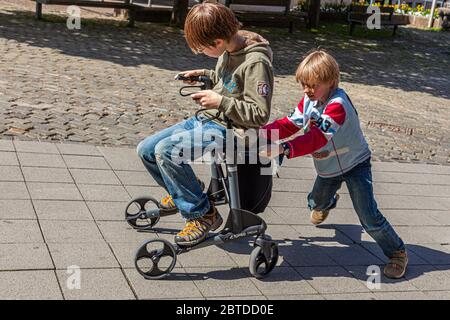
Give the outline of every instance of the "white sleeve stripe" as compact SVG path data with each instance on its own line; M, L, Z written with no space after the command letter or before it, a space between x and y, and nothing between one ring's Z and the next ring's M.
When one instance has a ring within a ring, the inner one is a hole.
M289 115L288 118L294 125L300 128L304 127L303 126L304 120L304 116L297 107L296 107L294 112Z

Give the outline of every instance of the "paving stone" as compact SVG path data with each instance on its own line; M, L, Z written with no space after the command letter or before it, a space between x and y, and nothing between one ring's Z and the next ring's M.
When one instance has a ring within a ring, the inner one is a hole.
M421 245L412 245L408 248L420 257L429 263L435 265L450 264L450 245L432 244L425 244Z
M242 301L245 301L250 300L248 301L261 300L267 300L267 298L266 297L262 295L257 295L259 296L246 296L240 297L238 298ZM234 297L210 297L205 300L236 300L236 298Z
M193 250L185 254L178 255L178 259L183 267L237 267L237 265L230 257L225 251L215 246L211 246L195 250Z
M119 268L119 264L114 257L111 250L107 244L103 242L81 243L49 243L49 248L57 269L65 270L70 266L75 265L81 268L97 269L98 268L107 268L111 269L115 268Z
M67 167L73 169L75 168L80 169L100 169L107 170L111 169L108 164L103 157L88 156L70 155L63 155L64 160L67 164Z
M0 244L0 270L9 270L11 271L31 269L30 270L54 269L52 261L46 245L42 243L15 243L13 244Z
M24 141L20 141L16 140L15 142L14 140L14 145L17 152L30 153L36 153L55 154L59 154L59 152L55 144L46 142Z
M425 295L427 300L450 300L450 291L425 291L423 292Z
M20 220L35 219L37 218L33 208L33 206L30 200L0 200L0 220Z
M150 196L154 198L155 199L159 200L166 196L168 194L167 193L164 188L160 187L153 187L133 186L125 186L125 187L127 191L131 196L131 198L146 197Z
M80 243L103 242L103 238L98 229L93 221L65 221L45 220L40 221L40 222L43 233L47 243Z
M34 206L39 219L44 220L64 220L68 221L75 220L93 220L93 219L86 205L83 201L67 201L45 200L33 200Z
M35 243L44 243L42 236L38 223L34 220L0 220L0 244Z
M77 184L81 184L110 185L120 185L121 183L117 177L112 170L102 170L80 169L70 169L71 175L72 173L73 178Z
M441 243L450 243L450 234L447 228L441 226L437 227L433 226L425 226L419 227L409 226L407 227L403 226L401 227L396 227L396 230L398 233L406 243L414 244Z
M236 268L225 270L218 270L215 268L185 268L190 278L194 280L196 286L205 298L221 296L233 296L237 297L242 296L247 296L260 295L260 292L254 284L249 280L244 272L240 269Z
M306 180L288 179L274 178L273 183L273 191L277 191L295 193L307 193L311 192L312 188L313 188L314 182L313 180Z
M56 144L57 148L58 148L60 153L64 155L76 155L95 156L101 156L101 154L98 150L97 147L88 145L78 144Z
M396 226L439 226L440 223L428 215L424 215L422 210L383 210L383 214L390 223L391 225Z
M425 300L428 298L427 297L424 293L419 291L414 291L416 292L375 292L374 294L377 300Z
M139 299L161 299L184 298L203 298L203 297L199 290L190 277L184 269L176 268L164 279L156 281L146 280L134 269L124 269L125 273L136 293ZM183 290L179 290L182 286Z
M116 148L98 147L99 151L103 154L104 158L108 161L109 165L115 170L121 170L142 171L146 172L146 170L138 156L135 149L123 148Z
M134 260L135 254L137 250L140 246L142 242L130 241L132 242L114 242L110 243L111 249L112 247L113 252L119 263L121 268L126 269L131 269L135 268ZM177 264L180 268L182 265L177 262Z
M51 168L29 167L22 167L22 171L26 181L29 182L44 182L67 183L72 183L74 182L67 168Z
M334 260L338 264L342 266L352 266L361 265L365 266L370 265L378 265L383 263L382 261L361 246L356 244L344 245L337 246L334 244L320 244L323 253L324 253Z
M270 300L324 300L324 298L319 294L313 294L311 295L289 295L271 296L267 296L267 299Z
M14 146L12 141L8 140L0 140L0 151L11 151L11 152L15 151Z
M353 241L343 233L339 229L334 226L325 225L317 226L305 226L293 225L292 228L299 234L298 238L310 243L323 242L338 242L342 244L352 244Z
M118 176L123 185L132 186L159 186L155 180L151 177L149 173L140 171L122 171L118 170L114 172L118 175Z
M0 282L2 285L3 290L0 291L0 299L5 300L61 300L63 297L60 291L55 273L52 271L47 271L42 271L0 272Z
M8 152L0 151L0 164L4 166L18 166L19 164L19 162L17 156L14 152Z
M258 279L250 277L250 273L248 272L250 279L262 293L266 296L286 295L303 294L316 294L317 292L296 272L294 268L286 267L276 267L267 277L262 279Z
M88 201L86 203L95 220L118 221L124 222L125 217L125 209L128 203L129 202L98 202Z
M124 187L120 186L102 185L93 185L79 184L78 187L83 197L87 201L120 201L122 202L131 200L129 196Z
M351 294L324 294L323 297L327 300L340 300L344 301L353 300L376 300L376 296L374 294L370 293L353 293Z
M33 200L82 200L82 197L75 184L63 183L42 183L31 182L27 183L30 194Z
M158 237L155 233L145 232L139 232L135 230L124 221L123 222L115 221L97 221L97 224L105 238L108 243L123 242L135 242L136 248L140 245L146 240Z
M66 166L61 155L57 154L50 154L28 153L17 153L21 166L26 167L37 167L60 168L65 168Z
M408 252L408 265L422 265L429 264L424 259L419 256L413 251L416 245L409 244L405 244ZM375 243L362 243L361 245L366 249L376 256L386 264L388 261L388 259L384 254L381 248Z
M24 181L24 179L21 171L19 167L13 166L0 166L0 181L13 181L11 182L18 181Z
M341 267L297 267L296 270L303 278L307 280L310 285L321 294L334 293L332 294L343 293L362 293L370 291L364 284L364 282L356 279L347 271Z
M450 290L450 274L444 270L439 270L431 266L423 265L425 266L409 266L407 272L405 276L410 282L410 283L416 287L420 290Z
M68 289L66 282L71 280L68 279L69 275L64 271L56 271L63 290L65 299L72 300L126 300L135 299L132 291L127 282L121 270L115 269L81 269L81 276L80 289Z
M337 265L335 261L330 258L320 246L316 245L311 245L307 243L303 242L294 242L286 241L284 244L279 243L279 248L280 254L287 263L291 266L297 267L304 266L333 266Z

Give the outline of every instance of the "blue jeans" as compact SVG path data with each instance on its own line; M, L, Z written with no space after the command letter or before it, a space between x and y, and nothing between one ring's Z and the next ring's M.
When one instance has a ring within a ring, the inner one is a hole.
M310 210L314 209L319 210L327 210L335 208L336 204L336 192L344 181L347 185L354 208L364 229L376 242L381 248L387 257L391 257L394 252L401 250L405 250L405 245L401 239L390 224L378 209L373 192L370 158L361 163L345 174L335 177L329 178L317 177L312 191L308 196L308 206Z
M210 205L207 194L202 192L201 187L191 166L185 162L189 160L194 160L201 157L205 153L218 147L223 148L226 132L226 128L212 121L199 121L194 117L165 129L154 135L148 137L139 143L137 148L137 152L147 170L159 185L165 188L172 197L175 204L185 219L195 219L201 217L209 211Z

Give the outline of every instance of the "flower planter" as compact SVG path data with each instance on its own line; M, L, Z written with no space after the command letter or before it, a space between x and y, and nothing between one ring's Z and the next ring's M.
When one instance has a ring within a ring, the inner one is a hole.
M429 17L419 16L409 15L405 15L409 17L409 20L410 24L416 27L425 28L429 27L428 26ZM432 27L437 28L441 28L442 26L442 19L434 19Z

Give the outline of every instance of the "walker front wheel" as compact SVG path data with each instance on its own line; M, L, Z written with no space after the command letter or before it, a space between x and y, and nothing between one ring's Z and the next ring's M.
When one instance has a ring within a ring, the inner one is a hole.
M157 224L160 218L160 213L159 202L155 199L151 197L140 197L132 200L127 206L125 210L125 219L129 225L138 230L146 230L150 229Z

